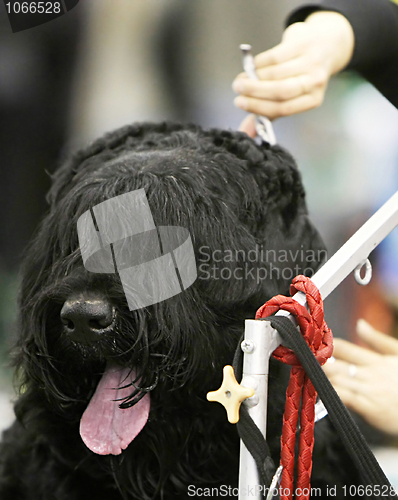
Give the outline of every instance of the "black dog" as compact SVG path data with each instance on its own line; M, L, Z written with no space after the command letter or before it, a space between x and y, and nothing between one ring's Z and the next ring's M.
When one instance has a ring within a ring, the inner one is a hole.
M108 134L77 154L57 171L49 194L50 210L31 246L24 266L20 300L20 327L16 361L22 393L15 406L17 421L4 435L0 453L0 500L175 499L199 495L199 488L237 486L239 442L235 427L227 422L224 408L206 400L206 393L220 386L223 366L231 363L246 318L253 318L258 307L277 293L288 294L288 287L295 274L315 272L325 247L308 219L301 180L293 159L280 147L259 146L244 134L164 123L132 125ZM180 226L190 231L199 275L193 285L178 295L144 308L130 312L118 273L91 273L83 267L76 226L80 216L106 200L139 189L144 189L156 226ZM313 487L356 482L352 467L326 419L317 424ZM287 367L274 361L270 379L268 434L274 461L278 462ZM94 397L101 397L101 377L111 377L116 365L131 378L119 377L114 385L128 386L114 392L117 401L116 416L95 413ZM95 449L95 436L85 436L86 446L79 433L80 420L103 420L100 442L117 441L115 449ZM140 421L130 437L106 435L134 426L136 417ZM111 419L119 417L124 425L116 425ZM90 417L81 418L88 406Z

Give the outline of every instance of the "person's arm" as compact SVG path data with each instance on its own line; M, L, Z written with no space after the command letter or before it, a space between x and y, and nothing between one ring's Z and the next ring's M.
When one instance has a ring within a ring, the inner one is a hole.
M386 0L321 0L317 2L310 2L291 13L287 21L288 25L305 20L309 14L317 10L323 10L334 11L343 15L351 25L355 36L355 44L353 54L348 67L357 71L377 88L394 106L398 107L398 6L396 1Z
M398 340L377 331L363 320L359 320L357 327L357 332L360 338L368 345L370 349L366 349L341 339L334 339L334 351L333 355L336 359L334 363L327 362L323 368L338 394L346 406L357 412L369 423L380 430L392 435L398 436Z
M304 5L289 16L288 26L279 45L257 56L255 60L260 81L256 82L250 81L245 74L238 75L233 84L234 90L241 94L235 101L236 105L247 111L265 115L272 119L296 113L319 106L322 102L328 81L332 75L342 70L347 66L358 71L381 91L398 108L398 6L389 0L325 0ZM245 130L245 123L250 125L250 117L242 124Z

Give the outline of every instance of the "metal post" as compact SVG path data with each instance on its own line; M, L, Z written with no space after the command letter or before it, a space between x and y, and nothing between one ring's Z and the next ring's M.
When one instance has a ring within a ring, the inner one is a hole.
M241 385L255 389L255 395L247 400L243 403L249 408L249 413L265 438L266 435L269 359L273 351L280 345L281 341L279 334L271 326L269 322L252 320L245 320L245 336L241 346L244 352L243 375ZM262 493L262 486L267 487L270 485L259 485L259 479L256 465L254 459L241 440L240 453L240 457L241 463L239 477L239 500L250 497L254 500L259 500L263 498ZM250 495L247 491L251 489Z
M371 252L398 224L398 191L368 220L312 278L324 299L356 268L363 265ZM242 345L244 357L242 385L255 389L255 395L244 402L248 406L250 415L262 433L266 437L267 402L269 361L272 352L282 343L279 335L267 321L245 320L245 339ZM248 487L256 496L249 495L255 500L260 500L262 496L262 487L267 485L259 485L259 480L256 463L241 441L240 471L239 478L239 500L247 499ZM298 292L292 297L304 306L306 303L305 294ZM294 321L294 317L286 311L279 311L276 315L283 315Z

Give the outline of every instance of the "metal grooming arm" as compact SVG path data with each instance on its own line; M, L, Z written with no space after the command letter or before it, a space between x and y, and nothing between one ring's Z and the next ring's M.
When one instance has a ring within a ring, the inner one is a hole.
M368 262L368 257L371 252L398 224L398 191L333 255L311 279L319 290L323 300L355 269L357 280L363 284L370 279L371 268L367 266L366 275L363 279L359 277L361 268ZM255 394L244 402L248 409L250 415L262 433L266 438L267 402L269 359L272 353L281 343L280 335L271 326L267 321L245 320L245 336L241 346L244 353L243 374L241 385L255 389ZM256 500L262 499L262 487L267 485L260 485L255 461L241 441L240 469L239 478L239 500L247 499L248 487L251 491L250 497ZM305 293L299 292L292 297L301 304L306 305ZM294 322L294 317L285 311L280 311L276 314L287 316Z

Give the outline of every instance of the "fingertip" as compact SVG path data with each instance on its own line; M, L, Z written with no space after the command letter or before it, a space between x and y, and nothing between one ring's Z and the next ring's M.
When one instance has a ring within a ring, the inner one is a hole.
M359 335L364 334L371 333L375 331L375 330L367 321L362 318L361 318L357 320L356 330Z
M244 92L244 82L239 78L238 78L234 80L232 84L232 88L235 92L240 94Z
M387 335L379 331L375 328L369 323L365 320L361 318L362 319L358 319L356 327L356 331L359 337L366 342L371 344L371 343L380 339Z
M346 340L341 338L333 338L333 354L336 359L347 361L351 361L353 351L356 352L357 346Z
M244 97L240 95L241 96L237 96L234 100L234 105L239 108L245 110L247 109L248 105L248 100Z
M302 53L302 47L300 41L296 39L292 41L289 41L282 39L282 42L266 51L262 52L253 58L257 69L263 68L267 66L272 66L281 64L297 57Z
M331 356L322 366L322 368L325 372L327 374L331 372L335 369L334 363L336 363L336 358L333 356Z
M336 347L339 348L339 347L344 345L348 343L346 340L336 337L334 337L333 340L333 347L334 347L333 351L333 355L335 355L335 351ZM336 359L335 357L334 359Z
M255 138L257 134L255 126L255 122L254 115L251 114L246 117L241 123L239 127L239 131L246 133L248 136L254 139Z

